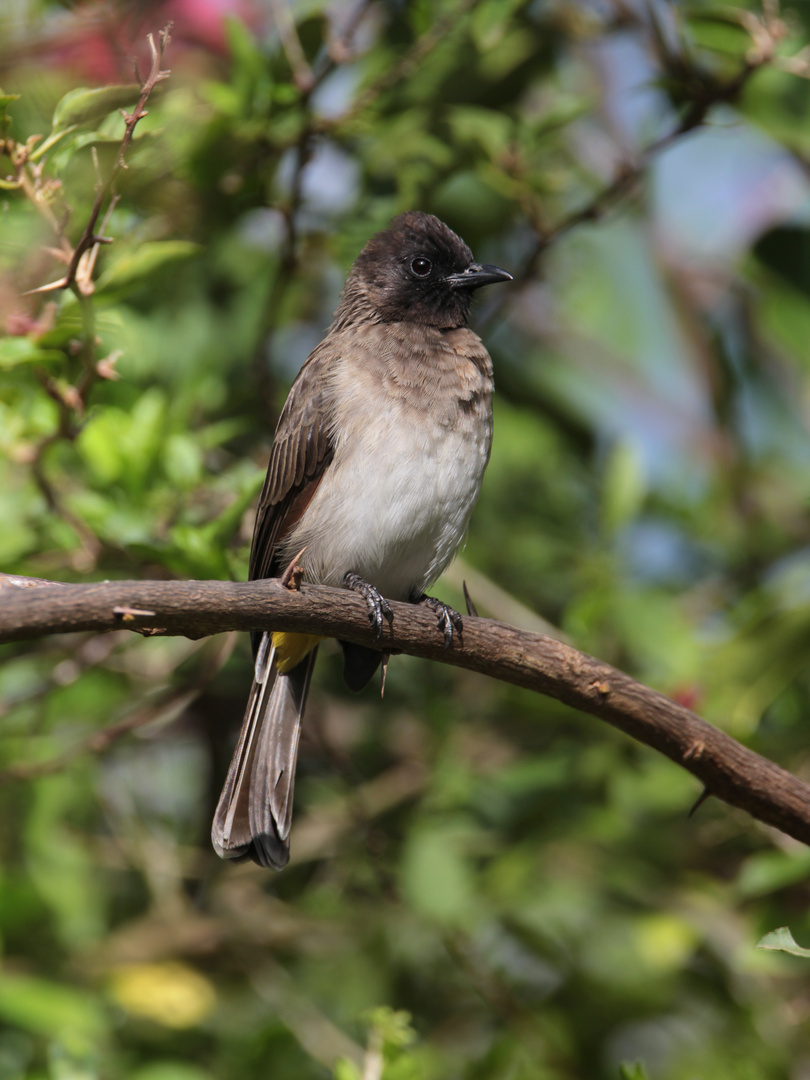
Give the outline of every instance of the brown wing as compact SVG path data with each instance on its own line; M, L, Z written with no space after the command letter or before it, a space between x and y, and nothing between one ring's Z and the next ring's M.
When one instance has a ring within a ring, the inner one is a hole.
M258 505L250 555L249 580L279 575L285 568L278 565L276 559L278 544L300 519L332 459L333 449L330 436L331 413L326 382L326 371L335 357L334 344L325 340L311 355L302 368L291 389L278 422L267 473Z

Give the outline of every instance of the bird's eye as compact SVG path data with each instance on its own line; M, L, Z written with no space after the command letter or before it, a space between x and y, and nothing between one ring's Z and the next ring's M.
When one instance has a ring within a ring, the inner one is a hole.
M423 256L416 256L411 262L410 267L411 271L415 276L424 278L430 274L432 267L431 261L427 258Z

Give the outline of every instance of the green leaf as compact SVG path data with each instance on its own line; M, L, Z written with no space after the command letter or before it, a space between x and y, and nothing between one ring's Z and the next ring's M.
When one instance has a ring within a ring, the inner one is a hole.
M487 0L477 4L473 10L470 25L471 35L477 47L482 53L492 48L500 42L511 25L512 16L523 0Z
M130 424L128 416L121 410L110 408L103 411L92 414L83 428L77 441L78 452L91 471L96 482L106 485L118 479L125 469L125 456L121 449L121 441L128 433Z
M450 112L448 120L455 139L462 143L477 144L488 157L495 158L502 153L510 138L513 126L511 118L495 110L473 106L456 106Z
M195 436L201 447L207 450L218 446L249 430L249 422L244 418L230 418L228 419L214 422L195 432Z
M5 1021L32 1033L65 1042L69 1049L78 1052L95 1044L107 1029L107 1018L100 1004L95 998L76 989L48 980L25 975L4 972L0 977L0 1016Z
M754 947L763 949L786 952L801 957L810 957L810 949L799 946L795 941L788 927L781 927L764 935Z
M129 1074L129 1080L212 1080L213 1074L200 1068L196 1065L179 1060L173 1061L153 1061Z
M810 875L810 851L790 852L778 851L765 851L754 854L745 861L737 882L737 889L740 895L747 898L767 895L792 884L807 880Z
M63 359L63 354L57 350L41 348L38 344L27 337L8 337L0 339L0 369L9 369L23 363L36 363L55 362Z
M189 258L200 250L200 245L187 240L171 240L147 242L116 260L113 264L99 279L96 289L97 293L116 287L141 282L167 264Z
M241 103L239 94L235 87L229 84L211 80L206 80L201 82L198 89L202 98L209 103L220 113L229 118L238 116Z
M594 101L587 97L561 93L556 95L551 105L536 118L532 118L526 125L526 130L523 136L528 139L531 134L536 140L560 129L572 123L587 113L594 107Z
M179 488L189 488L200 481L203 463L201 449L190 435L175 433L167 438L164 450L163 459L164 469L169 480Z
M402 1010L395 1010L389 1006L380 1006L370 1010L364 1017L370 1029L377 1032L383 1044L399 1048L410 1046L416 1041L417 1035L412 1025L412 1017L409 1012Z
M646 493L646 483L639 454L634 446L626 441L619 441L613 449L609 457L603 481L602 510L603 525L608 534L612 534L627 524L638 514Z
M19 99L21 95L17 94L9 94L0 90L0 109L4 109L10 104Z
M112 407L94 412L84 427L76 443L80 455L102 486L119 482L133 495L141 492L154 478L154 474L165 447L165 441L169 433L166 428L167 401L165 396L158 388L152 388L141 396L129 412Z
M759 266L755 266L752 273L758 292L759 301L757 315L759 325L778 347L794 355L799 363L806 365L805 344L810 338L810 303L807 296L781 277Z
M505 35L492 47L483 52L480 59L480 71L484 78L490 80L495 80L503 78L513 71L531 56L535 49L535 38L531 32L520 29L515 29Z
M70 126L93 122L118 109L135 105L140 95L140 89L136 84L107 86L99 88L78 88L69 92L57 103L53 116L52 124L54 131L60 131Z
M361 1080L361 1073L359 1067L348 1058L343 1058L336 1061L334 1072L334 1080Z
M248 28L242 20L232 15L228 15L223 19L227 43L234 63L234 71L236 76L243 84L247 78L255 79L268 73L268 66L266 58L260 48L256 37Z
M240 486L232 503L219 514L216 519L205 526L213 543L220 545L228 542L235 532L239 522L261 489L263 478L261 471L257 470L249 480Z
M432 921L449 926L458 926L468 922L475 910L476 894L472 871L463 851L463 838L458 825L448 824L422 824L411 832L405 847L401 872L403 890L410 904L422 915Z
M633 1064L623 1063L619 1065L619 1076L620 1080L648 1080L648 1075L642 1064L637 1062Z
M176 525L169 531L169 539L172 545L172 550L166 551L163 557L175 572L187 577L224 579L229 572L221 545L216 540L219 530L219 522L212 522L205 526L201 526L185 523Z
M696 47L740 58L744 56L746 49L750 47L751 39L745 28L735 16L735 12L725 12L718 10L706 11L692 10L687 17L692 44Z

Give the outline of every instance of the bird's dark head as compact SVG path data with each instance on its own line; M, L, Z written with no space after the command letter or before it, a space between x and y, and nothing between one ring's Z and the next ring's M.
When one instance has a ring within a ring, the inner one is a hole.
M433 215L412 211L396 216L388 229L373 236L358 257L348 278L336 321L366 316L382 322L406 321L444 328L452 328L466 325L473 291L484 285L511 279L511 275L495 266L477 264L468 246L446 225Z

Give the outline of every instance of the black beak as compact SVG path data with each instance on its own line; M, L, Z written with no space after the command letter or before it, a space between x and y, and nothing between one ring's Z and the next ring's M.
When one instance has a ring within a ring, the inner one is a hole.
M482 264L473 263L460 273L449 275L445 280L451 288L474 290L480 287L494 283L513 280L512 275L506 271L492 264Z

